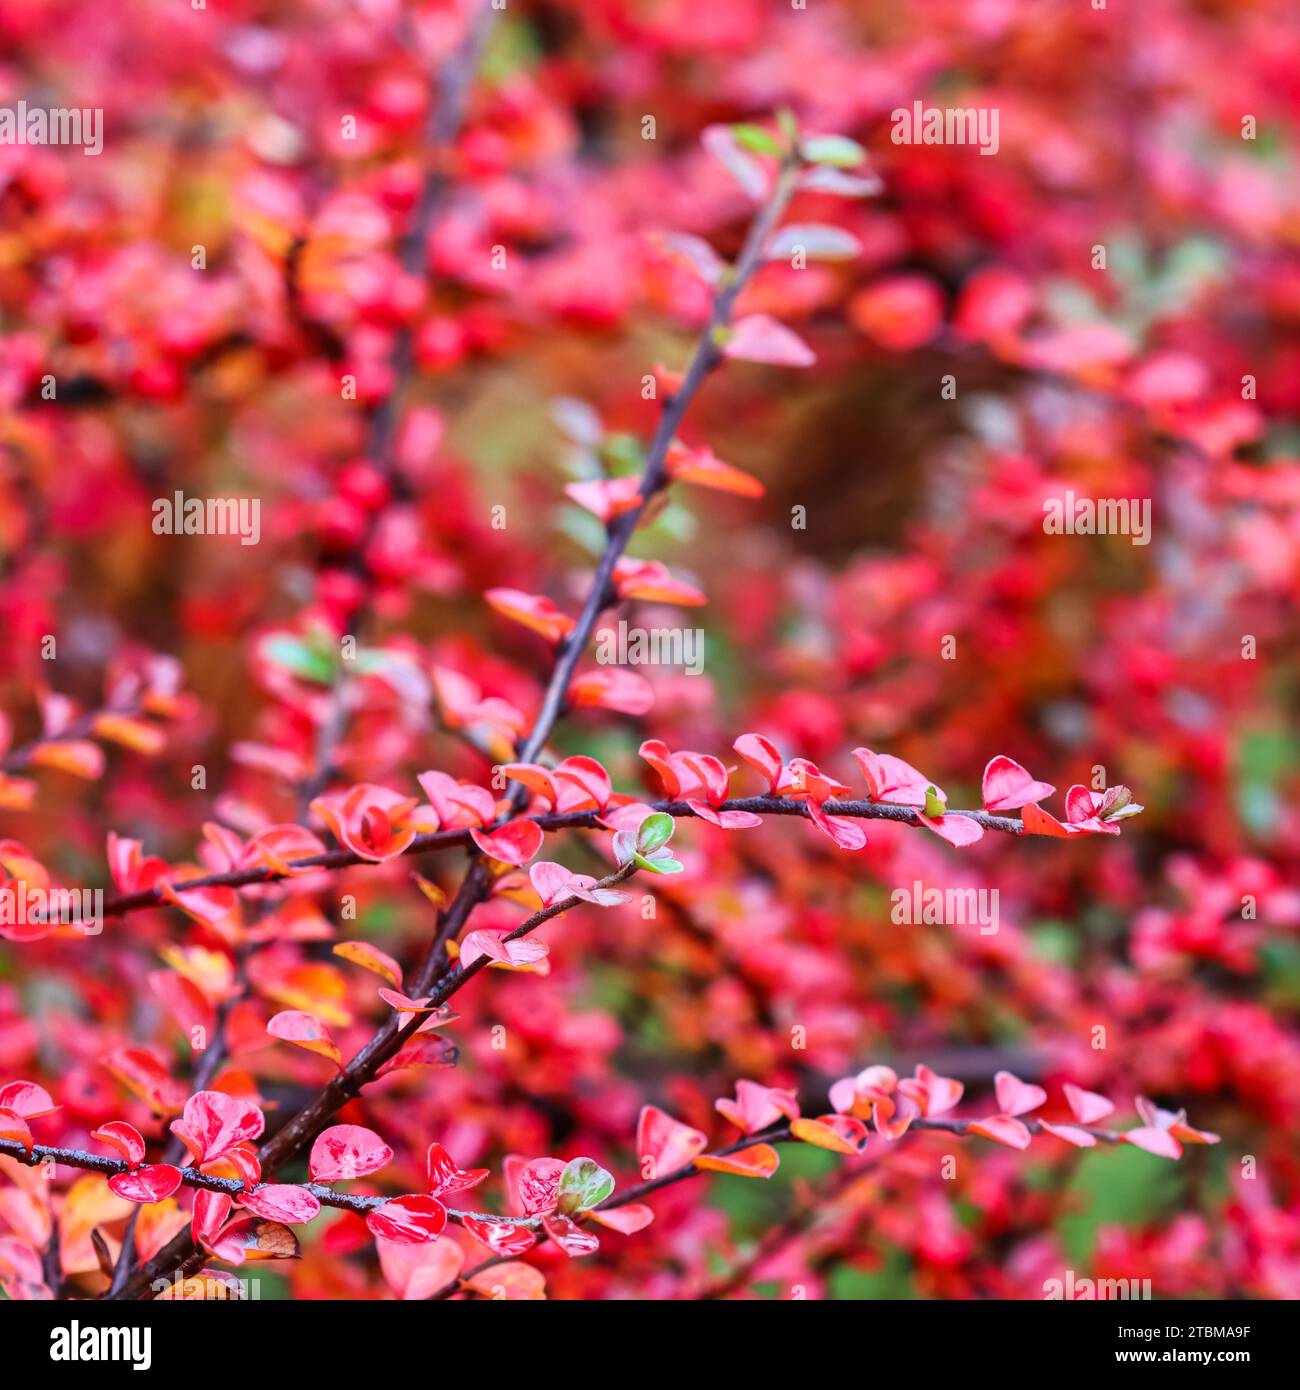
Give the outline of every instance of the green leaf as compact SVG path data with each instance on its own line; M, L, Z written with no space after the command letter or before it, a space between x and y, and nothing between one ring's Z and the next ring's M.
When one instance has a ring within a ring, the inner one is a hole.
M1292 941L1280 940L1264 943L1260 948L1260 963L1265 989L1270 1000L1276 1004L1294 1008L1300 1005L1300 945Z
M668 875L680 873L684 871L685 866L668 852L660 850L652 857L646 857L639 853L634 853L633 858L637 865L644 870L655 874Z
M636 840L636 850L642 854L649 855L668 843L673 834L675 826L673 818L665 812L655 812L643 819L638 828Z
M327 684L333 679L333 664L329 656L319 648L315 648L288 634L275 634L268 637L263 644L262 651L266 659L288 673L300 678Z
M847 137L835 135L819 135L805 138L801 145L801 153L804 159L811 163L846 168L856 167L866 159L866 151L861 145Z
M571 1161L564 1170L559 1184L557 1205L561 1214L571 1216L579 1211L597 1205L611 1195L615 1188L615 1181L612 1175L589 1157L580 1157Z
M923 814L927 817L933 819L942 818L946 812L946 803L940 799L934 786L927 786Z
M770 132L751 124L738 124L731 127L733 136L739 146L753 153L778 156L782 153L781 145Z
M601 454L613 471L636 474L640 474L644 467L644 449L641 442L635 435L623 431L607 435L601 447Z

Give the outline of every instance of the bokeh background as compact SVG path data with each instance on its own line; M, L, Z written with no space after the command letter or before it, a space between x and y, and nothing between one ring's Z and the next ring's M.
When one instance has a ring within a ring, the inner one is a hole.
M1300 1295L1297 631L1300 360L1300 14L1281 0L917 0L896 4L722 0L512 0L494 25L455 140L431 157L424 133L467 21L462 5L228 0L201 10L163 1L6 0L0 14L0 102L102 107L104 152L0 146L0 704L21 747L57 692L92 710L148 652L175 657L187 696L154 756L116 747L96 780L43 770L34 807L0 811L0 835L20 841L66 882L105 884L109 828L175 863L194 859L206 820L241 830L292 818L330 709L337 628L365 588L367 675L352 685L332 786L365 780L408 789L426 767L485 780L501 733L448 709L448 672L532 715L550 667L546 646L482 601L494 584L542 593L576 612L603 530L563 492L573 480L636 471L658 407L642 397L645 374L683 368L709 294L659 237L689 232L734 255L753 206L698 140L707 125L794 111L804 127L861 141L883 190L862 202L804 196L791 219L844 227L861 245L851 260L764 268L742 305L790 324L818 356L807 370L730 363L706 388L682 434L763 480L762 499L678 487L631 547L706 591L700 610L634 606L641 625L702 627L704 674L643 668L656 702L646 716L579 711L550 746L601 758L623 791L658 792L635 749L646 736L720 755L751 729L857 786L850 748L894 752L943 782L953 806L978 806L980 770L1001 752L1055 785L1127 783L1147 809L1117 839L985 841L960 853L919 832L871 823L867 850L848 856L793 821L731 836L689 824L677 836L689 873L660 891L655 918L575 912L550 933L550 976L495 975L458 998L460 1065L381 1090L365 1112L410 1168L435 1136L465 1164L590 1151L627 1176L638 1108L652 1102L720 1136L711 1102L742 1076L795 1087L815 1114L830 1080L870 1064L931 1065L985 1095L996 1071L1161 1102L1224 1138L1173 1165L1131 1148L1079 1153L1046 1139L1022 1155L972 1139L942 1179L943 1137L918 1135L850 1162L793 1145L771 1183L717 1176L661 1194L654 1226L584 1262L539 1256L552 1297L861 1297L1032 1298L1063 1275L1151 1279L1156 1297ZM221 949L177 912L113 921L99 940L0 944L0 1071L58 1083L66 1140L123 1111L123 1090L98 1061L126 1040L150 1043L184 1076L190 1052L147 980L169 942ZM326 1216L304 1236L305 1260L264 1274L264 1296L392 1297L364 1232ZM433 916L401 863L309 887L318 912L357 895L355 933L413 961ZM261 499L261 542L153 535L151 504L175 492ZM889 893L914 882L1000 889L1000 931L894 925ZM913 102L998 109L1000 150L892 144L890 113ZM1043 504L1066 493L1151 499L1152 539L1045 535ZM246 1038L231 1062L286 1113L331 1074L321 1060ZM447 181L415 275L396 250L432 157ZM402 403L392 487L365 466L373 412L397 385ZM339 1043L360 1046L378 1020L371 989L338 971ZM273 942L264 978L330 962L328 945ZM413 333L413 371L395 382L387 357L399 326ZM88 1235L65 1252L65 1273L94 1287ZM592 851L570 842L546 852L588 872ZM454 890L456 855L421 868Z

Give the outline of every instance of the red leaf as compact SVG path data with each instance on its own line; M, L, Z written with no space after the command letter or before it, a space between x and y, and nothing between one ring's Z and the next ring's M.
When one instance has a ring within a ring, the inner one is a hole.
M760 734L742 734L733 743L734 750L767 779L771 791L775 792L780 780L783 764L781 757L773 744Z
M192 1225L193 1237L196 1242L210 1250L233 1206L232 1199L227 1193L201 1189L196 1193L193 1206Z
M384 1278L398 1298L407 1301L419 1301L427 1298L457 1278L465 1263L465 1252L451 1240L414 1246L398 1244L379 1238L375 1242Z
M1123 1141L1154 1155L1177 1160L1182 1155L1182 1147L1169 1131L1151 1126L1144 1126L1123 1133Z
M321 1204L316 1197L301 1186L290 1184L269 1184L242 1195L239 1200L244 1208L263 1218L288 1224L301 1224L311 1221L319 1213Z
M679 1121L657 1107L648 1105L640 1113L637 1132L637 1152L641 1165L643 1177L654 1178L687 1166L707 1147L707 1136L701 1131ZM647 1172L647 1159L651 1171Z
M964 1092L964 1084L954 1079L941 1076L924 1065L918 1065L915 1070L915 1078L898 1082L899 1091L912 1097L920 1106L922 1115L937 1116L947 1112L959 1102Z
M489 1169L460 1170L442 1145L433 1142L427 1150L426 1163L429 1193L435 1196L441 1196L475 1187L491 1174Z
M1020 764L1005 756L997 756L990 760L984 771L982 783L984 808L991 812L1017 809L1040 801L1054 793L1055 786L1034 780Z
M1066 1082L1063 1093L1076 1120L1082 1125L1092 1125L1110 1115L1114 1110L1114 1104L1102 1095L1085 1090Z
M793 1120L799 1116L799 1105L791 1091L762 1085L742 1078L736 1082L736 1100L725 1098L715 1101L715 1109L745 1133L752 1134L768 1127L784 1118Z
M517 867L523 867L540 849L545 838L542 831L532 820L515 820L490 833L477 829L471 830L470 834L478 848L490 858Z
M364 1177L385 1167L393 1159L393 1150L373 1131L364 1127L342 1123L323 1131L313 1144L309 1160L309 1171L314 1181L329 1182Z
M929 342L939 330L943 320L944 296L938 284L928 277L917 274L899 274L881 280L859 292L849 303L848 315L852 323L876 343L892 351L909 351Z
M129 1172L116 1174L108 1180L108 1186L116 1195L128 1201L143 1204L159 1202L171 1196L182 1184L182 1170L171 1165L159 1164L141 1166Z
M194 981L172 970L157 970L150 972L148 979L151 988L161 1001L179 1028L189 1035L196 1027L210 1033L215 1025L215 1011L211 1002Z
M466 1231L499 1255L519 1255L532 1248L537 1242L537 1236L529 1227L514 1223L496 1220L487 1216L482 1217L466 1215L461 1223Z
M826 814L812 797L806 797L809 817L814 825L840 848L851 851L858 851L865 847L867 840L866 832L856 821L843 817Z
M383 1076L390 1072L410 1068L447 1069L455 1066L458 1054L456 1046L445 1039L430 1034L413 1038L391 1059L380 1068L378 1075Z
M382 988L377 991L380 998L397 1012L408 1013L431 1012L435 1010L437 1006L430 1006L429 1001L433 996L428 996L418 999L412 998L397 990Z
M590 809L604 809L612 794L612 786L608 772L600 762L593 758L582 755L576 755L565 758L557 765L553 774L558 797L557 809L566 813Z
M1025 1083L1008 1071L999 1071L995 1076L995 1090L1001 1113L1005 1115L1016 1116L1031 1112L1043 1105L1047 1097L1044 1089L1031 1083Z
M1057 1125L1041 1119L1039 1123L1044 1131L1053 1135L1079 1148L1087 1148L1095 1146L1097 1141L1094 1136L1085 1129L1069 1125Z
M904 760L888 754L877 754L867 748L855 748L852 753L866 779L870 800L920 807L926 804L928 788L933 786L939 799L946 802L946 793L930 779Z
M117 1049L104 1058L102 1064L128 1088L147 1103L158 1114L173 1113L181 1108L185 1101L185 1088L171 1076L166 1066L153 1050L145 1047L125 1047Z
M568 699L575 708L600 708L635 716L645 715L654 707L654 693L645 679L630 670L606 669L585 672L576 676L568 691Z
M421 1244L436 1240L446 1226L447 1220L446 1208L435 1197L420 1195L407 1195L394 1198L366 1215L366 1224L374 1235L404 1245Z
M146 1143L138 1131L129 1123L122 1121L111 1121L92 1131L91 1136L116 1149L130 1168L136 1168L142 1163L146 1153Z
M590 1218L607 1227L628 1236L652 1224L654 1213L647 1205L636 1203L631 1203L612 1209L594 1208L588 1214Z
M545 1299L545 1276L537 1268L518 1262L508 1262L493 1266L467 1278L463 1283L466 1288L495 1301L536 1301Z
M416 830L405 822L416 807L416 800L383 786L363 782L344 791L327 793L311 802L311 809L324 821L340 844L367 861L382 862L402 854L415 838Z
M1025 1125L1018 1120L1006 1115L996 1115L982 1120L972 1121L969 1126L969 1131L1010 1147L1022 1150L1027 1148L1031 1141L1031 1134Z
M723 350L724 357L766 364L808 368L816 362L816 355L793 331L766 314L754 314L739 320L733 325Z
M570 885L575 881L575 875L562 865L549 861L539 861L531 866L529 870L530 880L543 906L547 907L573 894Z
M30 1128L25 1120L11 1110L0 1108L0 1138L21 1144L29 1153L33 1147L34 1141Z
M634 476L565 484L565 492L576 503L594 514L603 522L607 523L615 517L640 505L643 500L640 491L640 479Z
M219 1091L202 1091L186 1100L181 1120L173 1122L171 1129L183 1141L199 1165L220 1157L233 1146L246 1140L255 1140L264 1133L265 1121L261 1110L254 1104Z
M599 1240L596 1235L580 1226L569 1217L553 1213L542 1217L542 1227L551 1238L569 1257L582 1257L596 1252L599 1248Z
M928 828L955 847L964 847L981 839L984 833L982 826L968 815L945 815L939 818L933 818L918 814L917 818L919 823Z
M1022 811L1022 821L1025 834L1057 838L1070 838L1081 832L1074 827L1063 824L1034 804L1026 804Z
M28 1120L49 1114L59 1108L45 1089L31 1081L19 1080L0 1086L0 1107Z

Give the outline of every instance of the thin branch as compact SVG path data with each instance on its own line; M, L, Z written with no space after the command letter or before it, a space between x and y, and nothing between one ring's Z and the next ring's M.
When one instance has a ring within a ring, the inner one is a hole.
M374 866L375 862L343 848L293 861L293 873L287 874L261 867L221 872L170 882L174 890L212 887L238 887L278 882L312 869L333 870L363 865ZM863 800L827 801L820 806L826 814L855 819L884 820L912 826L921 825L919 808ZM738 810L763 815L809 818L805 801L767 795L727 799L714 809L719 811ZM419 833L400 857L416 856L461 847L471 847L473 843L469 828ZM545 831L568 829L603 830L600 811L548 813L528 818ZM104 916L115 916L167 904L161 888L157 887L105 900ZM1021 820L977 810L948 809L946 815L971 818L985 830L1019 836L1024 833ZM663 800L646 803L650 810L663 811L677 819L696 818L697 812L685 801Z
M697 1167L697 1159L688 1164L619 1192L590 1210L611 1210L638 1202L660 1190L697 1177L710 1170ZM760 1144L775 1145L801 1141L794 1136L788 1123L747 1136L704 1157L720 1158L731 1156ZM446 1299L461 1291L465 1284L482 1272L508 1260L517 1260L521 1256L494 1256L453 1279L429 1296L430 1301ZM907 1133L918 1131L948 1132L963 1137L969 1134L971 1124L979 1121L919 1117L913 1120ZM1116 1144L1124 1141L1124 1135L1119 1131L1072 1125L1089 1133L1099 1142ZM1044 1132L1041 1123L1020 1118L1032 1135ZM549 1237L543 1228L539 1233L538 1246ZM588 1212L576 1218L580 1221L589 1216Z
M263 1147L260 1157L264 1172L271 1173L300 1150L335 1113L358 1095L367 1080L423 1026L425 1013L412 1014L405 1022L396 1012L361 1051ZM207 1260L204 1252L194 1250L188 1229L179 1232L151 1261L136 1270L123 1285L107 1297L121 1301L141 1297L159 1274L174 1266L189 1274ZM429 1010L440 1007L492 962L485 954L465 966L458 963L443 979L426 1003ZM552 919L578 905L583 900L569 896L534 914L505 937L506 942L520 939ZM615 886L637 870L632 860L596 884L600 889Z
M99 1173L109 1177L132 1171L124 1160L77 1149L35 1145L27 1149L17 1141L0 1138L0 1152L27 1166L35 1167L51 1162ZM364 1216L380 1208L393 1199L385 1196L369 1196L347 1193L317 1182L288 1184L312 1195L323 1205L346 1210ZM251 1187L240 1180L205 1174L197 1168L180 1169L182 1184L198 1189L224 1193L240 1201L273 1185L261 1182ZM486 1213L447 1208L448 1219L459 1224L466 1217L483 1217ZM532 1224L531 1218L492 1217L493 1220L522 1225Z
M533 761L540 754L565 707L572 678L600 615L611 601L613 572L647 507L669 481L666 460L679 426L705 379L724 357L721 343L738 297L763 260L768 241L795 191L799 169L798 155L793 150L781 163L770 198L752 223L740 254L715 298L709 321L698 340L680 388L666 398L644 465L638 506L609 521L606 544L579 617L560 650L533 727L517 753L520 761ZM265 1170L272 1171L293 1157L343 1105L353 1098L420 1025L419 1014L403 1025L394 1014L326 1087L264 1146L261 1156ZM419 996L435 985L430 1004L442 1003L488 962L482 957L468 967L446 964L445 947L463 931L475 907L485 899L492 881L488 861L476 851L453 903L441 917L437 931L410 987ZM527 787L517 783L511 790L501 822L518 814L528 800ZM807 814L804 805L771 798L755 798L772 814ZM917 812L902 808L873 807L870 816L914 822ZM183 1232L156 1258L166 1266L188 1238ZM142 1269L117 1296L129 1297L149 1283ZM555 911L545 910L517 929L511 939L524 934ZM349 860L327 855L330 864L301 862L294 867L340 867ZM435 832L422 848L449 841L460 832ZM121 898L104 909L117 915L128 909ZM684 815L693 813L685 803L669 803ZM261 872L251 881L267 881L273 875ZM581 823L595 825L595 817L587 814Z
M613 571L651 498L668 484L666 458L681 420L704 380L721 359L720 332L729 323L734 302L762 260L769 237L793 195L798 171L797 156L792 153L783 163L770 200L754 221L730 278L716 298L710 320L700 336L680 390L665 401L657 429L648 452L640 487L641 503L609 523L606 544L581 613L558 656L533 728L519 751L520 760L531 761L540 753L563 709L574 672L601 612L608 604ZM293 1118L266 1148L262 1160L273 1167L284 1162L310 1139L320 1125L356 1094L413 1029L409 1024L405 1030L390 1020L350 1063L347 1071ZM476 852L473 860L413 980L412 989L419 996L441 980L434 999L448 998L448 986L458 987L472 973L459 966L447 970L444 955L446 945L460 935L475 907L486 898L492 880L486 859ZM508 798L504 821L523 808L529 794L526 787L516 783Z
M0 1152L30 1167L50 1162L111 1176L132 1171L124 1160L77 1149L37 1145L28 1148L16 1140L0 1139ZM109 1299L131 1298L174 1264L181 1278L196 1271L210 1257L203 1250L188 1250L189 1232L182 1232L154 1259L136 1271L125 1288L108 1294ZM694 1162L626 1189L576 1217L580 1222L593 1211L610 1210L636 1203L656 1192L710 1171ZM393 1198L344 1193L323 1183L289 1184L313 1195L321 1204L365 1215L381 1208ZM192 1167L181 1169L181 1183L195 1188L222 1192L238 1200L271 1186L263 1181L250 1188L243 1181L210 1175ZM726 1158L761 1144L773 1145L799 1141L787 1123L746 1136L704 1157ZM489 1213L447 1207L448 1220L461 1225L466 1218L481 1218L534 1229L541 1245L548 1237L542 1223L545 1213L527 1217L499 1216ZM913 1120L909 1131L945 1132L967 1137L976 1121L920 1117ZM491 1257L430 1296L434 1300L449 1297L474 1275L511 1257ZM517 939L579 901L569 898L517 929L507 940ZM443 993L444 1002L488 962L483 956L465 970L457 970ZM1100 1142L1116 1144L1124 1141L1123 1132L1076 1125ZM1044 1132L1042 1123L1022 1118L1021 1122L1033 1135ZM629 864L611 879L625 879L634 869Z

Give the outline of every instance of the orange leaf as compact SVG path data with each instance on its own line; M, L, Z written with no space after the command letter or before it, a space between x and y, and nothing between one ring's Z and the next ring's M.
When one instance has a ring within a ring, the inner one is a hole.
M866 1126L860 1121L847 1116L829 1115L819 1119L801 1118L795 1120L790 1124L793 1135L807 1143L839 1153L856 1154L862 1152L867 1138Z
M320 1020L306 1012L289 1010L277 1014L267 1023L267 1031L270 1035L327 1058L337 1066L341 1066L341 1054Z
M22 1117L11 1110L0 1108L0 1139L16 1142L20 1144L30 1153L33 1145L33 1138L30 1128Z
M29 810L33 804L36 792L36 784L29 779L12 777L0 772L0 810Z
M85 740L74 740L63 742L52 742L41 744L32 752L30 760L34 765L58 769L83 778L93 780L102 775L105 764L105 755L98 745Z
M590 1218L607 1227L626 1235L632 1234L648 1226L653 1221L654 1213L647 1205L636 1203L632 1203L624 1206L607 1210L596 1208L587 1213Z
M436 907L440 908L446 905L447 901L446 893L436 884L419 874L413 874L412 877L423 895Z
M742 496L754 498L764 496L764 485L755 477L718 459L709 448L689 449L678 442L670 447L666 459L667 471L672 479Z
M399 963L386 953L368 943L359 941L347 941L334 944L333 954L376 974L398 989L402 987L403 973Z
M165 747L166 733L159 727L144 720L123 715L103 712L94 719L93 731L97 736L146 755L155 755Z
M694 1160L696 1168L755 1178L770 1178L779 1168L779 1156L772 1146L765 1144L756 1144L738 1152L727 1155L701 1155Z
M574 628L574 620L560 610L546 597L507 588L495 588L485 592L485 600L501 614L536 632L550 642L558 642Z
M487 1298L502 1301L533 1301L545 1299L545 1278L542 1272L531 1266L518 1261L509 1261L491 1267L464 1281L462 1286Z

